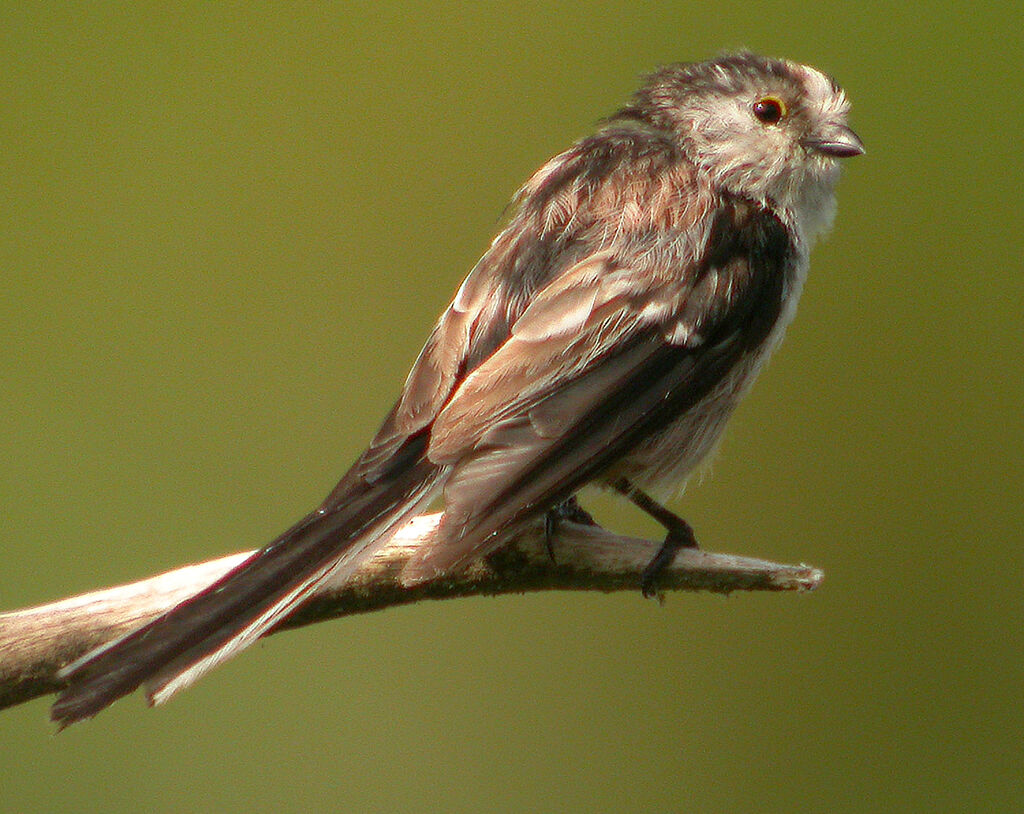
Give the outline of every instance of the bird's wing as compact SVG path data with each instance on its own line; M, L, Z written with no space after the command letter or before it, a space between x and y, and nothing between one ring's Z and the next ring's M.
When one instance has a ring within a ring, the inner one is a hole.
M526 521L570 495L644 441L656 436L718 385L743 355L762 343L777 320L785 293L785 270L789 248L783 225L762 210L752 216L747 209L720 214L701 255L666 280L604 252L579 262L539 292L515 324L507 341L461 382L432 425L427 455L434 464L453 468L445 487L445 532L441 544L417 555L405 571L412 581L460 565L487 548L494 535Z
M399 397L365 452L325 500L321 508L330 510L346 500L349 492L359 482L372 484L391 479L417 460L422 450L422 436L446 404L465 374L508 338L510 327L526 306L529 291L516 293L511 283L511 268L524 259L502 243L506 231L466 277L453 300L440 317L409 372Z

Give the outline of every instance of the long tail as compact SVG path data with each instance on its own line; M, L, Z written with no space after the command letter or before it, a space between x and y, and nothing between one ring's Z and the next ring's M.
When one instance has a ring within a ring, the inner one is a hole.
M433 495L440 473L435 466L420 460L389 482L370 485L360 481L327 508L314 512L209 587L139 629L93 651L61 670L67 684L51 710L51 717L63 727L98 713L116 700L145 684L150 704L161 703L212 668L249 645L309 597L327 577L355 570L362 561L361 554L376 540L408 518Z

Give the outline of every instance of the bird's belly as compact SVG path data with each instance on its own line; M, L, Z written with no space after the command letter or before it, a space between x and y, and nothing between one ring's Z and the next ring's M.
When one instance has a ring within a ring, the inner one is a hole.
M678 493L685 485L687 478L703 463L707 462L719 443L726 424L736 405L752 384L767 355L767 347L761 352L751 356L741 362L703 399L685 412L654 437L648 439L613 465L603 478L609 483L623 477L638 487L662 499L666 499Z
M726 424L736 406L753 384L761 368L784 338L785 332L794 315L807 270L806 252L800 252L787 271L788 285L779 317L764 342L744 356L713 390L660 432L642 443L612 466L604 475L604 480L609 483L624 477L636 486L662 499L674 496L685 486L687 478L703 463L707 462L719 443Z

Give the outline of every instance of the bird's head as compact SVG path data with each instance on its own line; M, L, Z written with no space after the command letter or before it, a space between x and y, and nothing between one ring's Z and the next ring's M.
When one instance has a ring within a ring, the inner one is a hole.
M839 160L865 152L861 141L847 123L849 106L845 93L832 78L812 67L742 52L699 63L670 65L653 74L628 109L673 132L685 155L705 174L713 186L756 200L767 200L791 212L798 226L810 237L829 225L833 211L832 191L839 174Z

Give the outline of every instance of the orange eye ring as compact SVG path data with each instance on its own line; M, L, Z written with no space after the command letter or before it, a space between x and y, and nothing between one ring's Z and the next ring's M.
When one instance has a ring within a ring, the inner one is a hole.
M752 107L752 112L757 119L764 124L769 125L777 124L781 119L787 115L788 109L785 103L779 98L775 96L765 96L754 103Z

